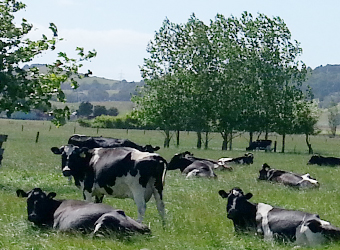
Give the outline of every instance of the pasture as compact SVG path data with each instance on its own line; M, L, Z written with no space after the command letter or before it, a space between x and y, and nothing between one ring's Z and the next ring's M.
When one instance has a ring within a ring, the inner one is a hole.
M220 189L228 190L236 186L241 187L244 191L253 193L252 202L262 202L288 209L296 209L319 214L321 218L329 221L340 228L340 167L323 167L306 164L310 158L303 136L288 136L286 142L286 154L276 153L254 152L254 164L249 166L235 166L233 172L217 171L218 179L198 179L186 180L178 171L168 171L165 184L164 197L167 214L167 224L164 230L153 199L148 203L144 223L150 226L153 233L149 236L133 236L125 238L92 238L88 235L64 233L36 227L27 220L26 200L16 197L15 191L20 188L26 191L38 186L45 191L56 191L57 198L74 199L82 199L81 192L62 175L60 167L61 163L60 157L55 155L50 151L51 147L64 145L73 133L121 138L126 138L141 144L163 145L163 136L160 131L144 131L99 129L98 134L96 129L80 127L74 123L69 123L63 127L55 128L50 122L36 121L24 121L0 119L0 134L8 134L8 140L2 145L5 149L0 176L0 249L151 249L291 249L294 245L266 242L254 235L235 235L232 221L226 218L226 202L217 194ZM192 133L182 132L180 148L176 148L173 141L169 149L162 148L157 152L169 161L175 153L189 150L197 157L216 159L229 156L234 157L244 155L247 144L248 135L241 135L233 141L233 151L220 151L222 139L219 134L212 134L208 150L196 150L196 135ZM299 173L308 173L320 181L320 188L313 190L298 190L280 185L257 180L259 170L264 162L275 168L292 171ZM315 153L339 157L340 139L321 135L310 138ZM104 198L104 202L121 209L133 218L137 219L137 209L132 199L124 199ZM323 245L321 249L340 249L340 242ZM281 137L273 135L269 139L278 140L278 152L281 148ZM35 143L37 131L40 135L39 142Z

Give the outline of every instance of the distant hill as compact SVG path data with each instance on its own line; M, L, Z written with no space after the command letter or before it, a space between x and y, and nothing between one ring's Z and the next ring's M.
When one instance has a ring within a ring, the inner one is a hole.
M69 84L63 84L62 87L66 95L68 102L81 102L85 101L94 102L117 101L130 101L132 93L134 94L137 86L142 86L145 82L128 82L125 80L120 81L102 78L101 77L91 76L79 80L78 82L80 87L74 91ZM329 104L332 100L337 103L340 103L340 65L327 65L325 66L319 66L313 70L309 67L308 79L303 85L305 88L308 84L312 89L314 96L320 100L320 107L327 108ZM47 70L44 64L34 64L29 66L27 65L23 68L36 67L38 68L43 72Z
M78 80L77 81L80 87L76 89L72 89L69 83L62 84L61 87L65 94L68 102L74 103L75 102L81 102L85 101L94 102L117 101L131 101L131 95L134 94L137 86L142 86L145 82L128 82L125 80L120 81L93 76L89 76ZM43 64L34 64L30 65L26 65L22 68L27 69L33 67L37 67L42 72L47 72L46 66Z
M320 100L320 107L327 108L332 99L337 103L340 103L340 65L327 65L325 66L320 66L312 70L310 68L310 73L308 79L304 84L304 86L309 85L312 89L314 96Z

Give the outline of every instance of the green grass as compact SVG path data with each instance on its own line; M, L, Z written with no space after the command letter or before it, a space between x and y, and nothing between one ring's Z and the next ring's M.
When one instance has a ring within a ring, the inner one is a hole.
M48 122L36 121L22 121L1 119L0 124L0 133L9 135L8 140L3 145L5 151L0 172L0 249L172 249L292 249L292 245L267 242L254 235L235 235L232 223L226 216L225 207L227 202L219 197L218 190L223 189L228 190L236 186L254 194L252 202L263 202L289 209L297 209L320 214L320 217L340 227L339 207L340 203L340 168L311 166L306 164L309 158L303 136L288 136L286 143L286 154L276 153L254 152L254 164L250 166L236 166L233 172L216 171L217 180L201 179L186 180L178 171L168 171L164 195L167 216L167 226L163 230L154 200L149 201L144 223L151 226L152 236L134 236L126 239L108 238L93 239L89 235L71 234L39 229L27 221L26 203L25 199L17 198L15 192L19 188L29 190L35 187L40 187L44 190L57 192L57 198L82 199L81 193L73 184L69 184L67 179L62 176L60 168L60 157L55 155L50 150L51 146L62 146L74 132L89 135L100 135L121 138L127 138L141 144L163 145L164 137L160 131L144 131L99 129L83 128L74 123L69 123L64 127L56 128ZM248 138L245 134L234 140L233 151L220 151L222 141L219 134L211 134L208 151L195 149L196 141L195 133L181 132L181 148L176 148L173 140L169 149L162 148L159 153L169 161L175 153L187 150L192 151L196 156L214 159L227 156L239 156L244 154ZM258 172L264 162L275 168L310 174L318 179L322 186L317 190L297 190L283 186L257 180ZM331 139L323 135L310 138L315 152L331 156L339 156L339 147L340 141L338 137ZM130 217L137 218L136 207L132 199L123 199L105 198L104 202L124 210ZM340 243L330 243L321 248L340 249ZM279 150L281 146L281 136L271 136L271 140L277 140ZM40 135L38 143L35 143L37 131Z

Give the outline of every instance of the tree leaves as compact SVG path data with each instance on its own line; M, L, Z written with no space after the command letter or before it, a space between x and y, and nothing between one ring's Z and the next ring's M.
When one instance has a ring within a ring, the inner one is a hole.
M95 50L84 53L84 49L77 47L79 59L69 58L66 53L60 52L55 62L47 66L48 72L43 74L36 68L25 70L21 68L22 63L30 62L36 56L48 50L54 50L57 42L63 39L58 37L58 30L54 23L49 23L49 28L52 32L53 36L50 38L44 34L40 40L35 41L25 38L31 30L33 26L23 19L20 27L16 27L14 23L14 13L25 8L25 4L15 0L7 0L0 3L0 102L0 111L6 111L8 116L15 111L21 111L28 112L33 108L43 105L51 106L50 101L51 97L56 97L58 101L65 102L65 95L60 87L60 83L70 82L74 88L79 87L75 79L83 77L79 72L79 68L83 66L80 62L84 60L88 60L96 56ZM54 121L56 125L62 125L66 120L70 112L68 106L63 109L56 109L51 112L54 116ZM85 76L92 74L89 70Z

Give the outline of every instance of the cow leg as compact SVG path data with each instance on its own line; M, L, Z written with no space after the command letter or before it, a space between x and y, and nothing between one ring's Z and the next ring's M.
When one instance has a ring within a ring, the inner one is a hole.
M95 195L95 203L102 203L104 196L105 195L101 194L99 195Z
M165 225L165 208L164 203L162 197L162 191L160 191L155 188L153 189L153 193L156 203L158 212L162 219L162 223L164 227Z
M92 202L92 193L88 192L87 190L83 190L83 196L84 200L86 200L88 202Z
M145 188L143 188L140 186L137 188L133 188L135 189L131 190L133 195L134 200L137 206L138 212L138 217L137 221L140 222L142 222L145 214L146 209L145 194Z

